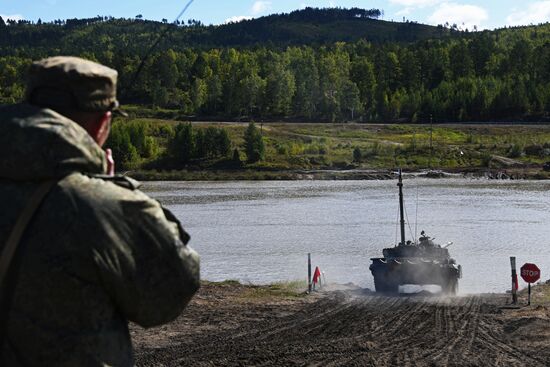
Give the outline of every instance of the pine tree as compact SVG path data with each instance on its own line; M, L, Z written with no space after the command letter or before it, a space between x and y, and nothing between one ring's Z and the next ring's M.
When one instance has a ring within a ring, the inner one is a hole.
M353 161L358 163L361 162L362 158L362 153L360 148L358 147L356 147L353 152Z
M238 163L236 164L241 164L240 154L238 149L236 147L233 152L233 154L232 158L233 162Z
M224 157L228 156L230 152L231 145L231 141L227 132L225 129L221 128L220 130L219 128L216 138L216 150L218 155Z

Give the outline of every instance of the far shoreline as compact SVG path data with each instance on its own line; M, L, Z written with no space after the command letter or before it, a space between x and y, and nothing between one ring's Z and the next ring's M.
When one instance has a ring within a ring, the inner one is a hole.
M367 180L387 180L396 179L397 169L326 169L304 170L251 170L244 169L240 170L175 170L167 171L145 170L130 171L123 174L141 181L262 181L309 181L313 180L326 181ZM441 178L464 178L498 180L550 180L550 172L534 167L525 168L523 167L503 169L474 168L438 169L403 170L405 176L419 177L436 179Z

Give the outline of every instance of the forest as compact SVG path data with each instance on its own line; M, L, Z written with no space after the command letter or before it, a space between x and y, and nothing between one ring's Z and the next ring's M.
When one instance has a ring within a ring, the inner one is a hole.
M115 19L111 17L45 22L14 21L6 22L0 18L0 104L14 103L23 99L26 69L33 60L53 55L71 54L100 62L119 70L119 97L124 104L136 105L129 112L191 120L358 122L414 122L517 121L547 120L550 103L550 24L487 31L462 30L455 25L426 26L407 21L403 23L380 21L380 10L309 9L219 26L206 26L194 20L173 24L143 20L139 15L134 19ZM167 34L146 60L140 74L136 73L146 52L163 31ZM242 45L234 44L224 34L244 40ZM309 38L309 34L332 34L324 38ZM303 38L291 38L294 33L303 33ZM384 33L402 35L383 38Z

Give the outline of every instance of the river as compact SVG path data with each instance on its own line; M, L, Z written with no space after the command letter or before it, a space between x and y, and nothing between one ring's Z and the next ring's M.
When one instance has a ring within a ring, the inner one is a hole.
M313 266L319 266L329 282L352 283L373 289L373 280L369 270L370 258L381 256L382 248L397 244L398 191L395 180L385 181L315 181L203 182L147 182L142 189L172 210L192 237L190 245L201 254L202 279L214 281L233 279L246 283L261 284L307 278L307 253L311 253ZM407 239L418 237L423 229L440 244L453 243L448 249L463 269L463 277L460 281L460 293L502 292L510 288L510 273L509 256L517 256L519 266L525 262L534 262L541 268L542 280L550 279L550 181L491 181L484 179L442 179L404 178L405 203L408 220Z

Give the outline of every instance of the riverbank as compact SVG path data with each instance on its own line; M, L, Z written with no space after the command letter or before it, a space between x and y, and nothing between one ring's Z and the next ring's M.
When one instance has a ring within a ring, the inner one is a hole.
M131 171L126 174L140 181L255 181L264 180L271 181L306 180L387 180L396 178L396 170L350 169L337 170L333 169L301 170L253 170L243 169L241 170L174 170L168 171L146 170ZM533 180L550 180L550 172L543 170L539 167L497 169L477 168L456 169L448 170L419 170L413 171L405 170L405 175L417 177L440 178L452 177L479 178L506 180L516 180L520 179Z
M131 333L135 348L137 366L162 366L185 365L202 366L279 365L386 366L404 365L415 366L546 366L550 364L550 351L546 347L550 341L550 288L546 285L534 287L532 306L515 309L504 309L510 297L504 294L467 295L449 298L418 296L387 297L352 288L324 291L307 296L297 284L290 285L253 286L230 282L204 284L183 315L168 325L147 330L131 325ZM525 304L525 293L521 292L520 303Z
M550 178L550 172L543 171L543 165L550 160L550 125L505 125L461 124L441 125L409 124L360 124L354 123L334 124L312 123L261 123L255 124L265 146L263 158L258 161L250 162L246 154L244 135L248 125L244 123L226 123L214 122L192 123L189 134L195 138L222 131L227 136L230 146L227 154L213 151L207 154L205 144L200 138L191 145L196 150L183 154L185 144L175 138L176 130L183 128L181 122L168 120L132 119L117 123L120 137L138 135L142 137L135 142L136 147L143 147L125 153L121 148L115 149L115 157L122 171L132 171L136 177L147 180L284 180L307 179L382 179L392 169L399 167L408 172L421 172L429 167L451 173L485 176L487 172L491 172L491 176L534 179ZM117 146L115 138L111 145Z

